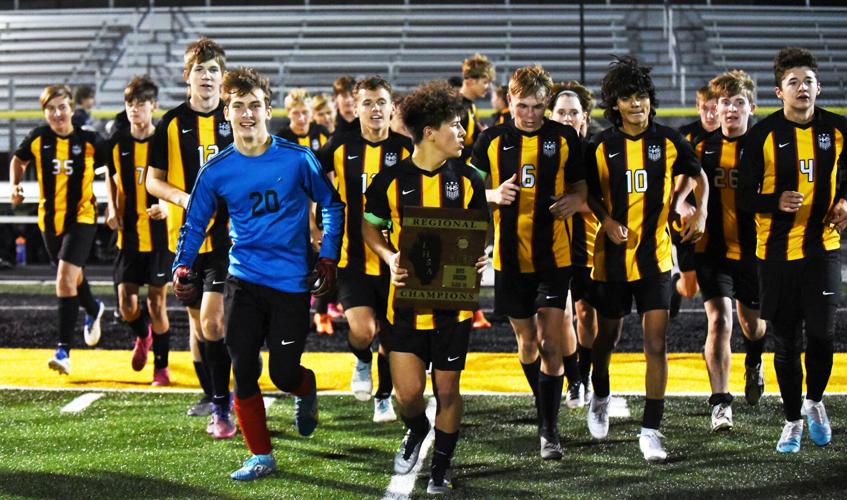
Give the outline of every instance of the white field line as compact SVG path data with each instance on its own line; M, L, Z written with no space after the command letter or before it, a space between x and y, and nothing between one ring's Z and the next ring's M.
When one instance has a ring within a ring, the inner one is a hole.
M267 409L271 407L277 400L278 399L274 397L264 396L263 397L264 408Z
M405 474L394 474L383 496L383 500L392 499L390 500L409 499L418 475L422 467L429 449L433 443L434 439L434 431L435 427L434 423L436 406L436 402L435 398L430 398L426 410L426 414L432 424L431 428L424 440L421 446L420 454L416 463L411 471Z
M620 418L629 418L631 414L629 409L625 398L621 397L612 396L609 404L608 411L609 417Z
M98 399L99 399L105 395L104 393L90 393L85 393L77 397L61 409L59 413L68 414L80 413Z

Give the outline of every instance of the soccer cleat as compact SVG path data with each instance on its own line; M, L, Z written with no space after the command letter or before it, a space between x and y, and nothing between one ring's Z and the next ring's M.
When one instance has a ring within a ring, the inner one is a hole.
M148 333L146 337L142 339L143 338L136 337L132 354L131 366L134 371L141 371L146 366L148 358L149 351L152 345L153 340L152 335L152 327L148 324Z
M154 371L153 380L151 384L153 386L162 387L170 385L170 375L168 366L163 368L155 368Z
M101 300L95 299L98 306L98 311L96 316L85 315L83 332L85 341L88 346L96 346L100 340L101 332L100 320L105 310L105 306Z
M486 318L482 309L477 309L474 313L473 317L473 321L472 328L475 330L485 329L489 329L493 326Z
M263 455L254 455L247 459L241 468L231 473L230 478L239 481L251 481L268 475L276 471L276 463L272 454L267 454Z
M800 452L802 433L803 435L803 420L800 419L795 421L786 421L779 440L776 446L776 450L781 453L796 453Z
M677 288L677 282L681 279L681 274L675 274L672 279L672 293L670 301L669 312L669 317L674 318L678 315L680 310L682 297Z
M213 407L213 403L211 402L211 398L207 396L203 396L200 400L189 408L187 412L187 416L193 417L202 416L206 416L211 415Z
M69 375L70 373L70 362L69 355L64 348L58 347L53 357L49 360L48 365L49 368L56 371L60 374Z
M568 408L572 409L581 407L585 405L584 394L584 387L580 381L576 381L576 382L568 384L565 403Z
M754 366L745 365L745 399L749 405L757 405L764 391L765 384L764 379L763 366L761 362Z
M608 407L611 400L611 396L601 398L593 394L589 404L589 409L587 413L587 420L588 428L593 438L599 440L606 438L609 428L609 422Z
M730 403L721 403L712 406L711 417L711 430L714 432L725 430L730 430L733 426L732 411Z
M413 469L419 457L423 442L431 427L431 425L427 419L427 431L419 436L414 434L411 429L407 430L399 449L394 458L394 472L397 474L407 474Z
M233 420L232 413L228 406L224 408L214 404L214 409L210 418L209 424L206 431L216 439L228 439L233 437L236 433L237 429Z
M826 446L831 442L832 434L831 426L823 402L815 402L805 398L801 413L805 416L809 429L809 435L814 444L818 446Z
M383 423L396 421L397 417L393 408L390 396L386 398L374 398L374 409L373 422L378 423Z
M560 460L563 456L563 452L558 435L554 434L546 436L542 433L540 436L540 455L543 460Z
M430 478L427 487L427 493L435 495L440 494L448 494L454 489L450 477L450 469L444 471L440 478L436 477L436 473L434 471Z
M667 457L667 452L664 448L661 441L664 436L657 430L642 427L639 437L639 445L645 460L651 463L661 463L665 461Z
M312 377L312 390L307 396L295 396L294 401L295 427L299 434L305 437L310 436L319 424L319 414L316 385L314 378L314 372L307 369L307 376Z
M355 398L360 401L366 401L370 399L372 394L373 384L371 369L371 363L365 363L357 358L353 371L350 384L351 390Z

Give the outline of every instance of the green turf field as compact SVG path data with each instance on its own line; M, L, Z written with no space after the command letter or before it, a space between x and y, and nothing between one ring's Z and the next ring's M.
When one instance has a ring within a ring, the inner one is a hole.
M240 435L229 441L215 442L204 433L204 419L184 417L185 408L196 398L191 394L169 394L110 392L77 415L60 415L59 409L80 394L76 392L4 391L0 396L0 497L63 498L382 498L391 480L392 455L402 436L402 424L371 424L372 403L361 403L348 396L321 396L321 425L311 439L300 438L292 428L292 400L281 398L267 411L280 471L265 479L246 484L229 481L228 474L248 455ZM647 465L639 453L636 436L642 407L641 398L626 398L633 417L613 419L608 441L593 443L584 425L585 410L561 410L561 428L564 438L565 460L553 463L540 460L529 397L467 396L463 428L453 467L457 498L553 498L714 497L723 496L765 498L786 497L841 498L847 482L847 446L841 427L836 425L832 445L818 449L805 436L800 454L785 456L773 451L781 426L778 398L766 397L758 407L750 407L738 399L734 405L736 426L732 432L713 436L708 429L708 406L702 398L670 398L666 406L664 431L670 456L667 465ZM835 421L847 414L847 397L827 397L828 412ZM412 491L412 497L425 496L429 458Z

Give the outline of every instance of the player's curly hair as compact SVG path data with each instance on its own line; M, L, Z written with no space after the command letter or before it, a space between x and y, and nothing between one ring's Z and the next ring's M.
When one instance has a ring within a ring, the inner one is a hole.
M353 92L354 96L358 95L360 90L375 91L381 88L387 90L390 96L393 91L391 84L385 79L377 75L372 75L359 80L356 83Z
M578 82L574 80L555 84L552 92L553 97L550 101L548 108L552 111L558 98L563 94L571 94L577 97L584 112L590 113L594 109L595 103L594 93L589 89Z
M214 59L220 67L221 71L225 71L226 57L224 49L217 43L206 37L201 38L189 44L186 48L184 54L184 59L185 71L189 71L195 64L205 62Z
M46 108L48 102L57 97L68 97L70 108L74 109L74 100L70 88L66 85L60 84L58 85L50 85L44 88L39 98L39 101L42 111Z
M756 85L751 76L743 70L733 70L721 74L712 79L709 83L710 95L716 98L723 97L730 97L741 94L745 96L750 103L755 103L756 97Z
M272 92L270 87L269 80L252 68L239 67L238 69L226 72L223 77L221 97L225 105L228 105L232 95L243 96L258 88L264 92L264 97L265 105L269 107L272 99Z
M496 75L496 72L494 67L490 60L485 56L479 53L477 53L463 61L462 70L462 75L464 79L472 79L487 78L493 81Z
M149 75L136 75L128 84L124 91L124 100L126 103L139 102L153 102L157 101L158 95L158 87Z
M402 120L406 127L412 135L413 140L416 144L422 141L425 127L438 128L446 122L456 119L464 110L461 98L454 88L445 81L440 80L427 83L415 89L403 99L400 108Z
M286 109L290 109L296 106L305 106L311 109L312 99L307 90L302 88L294 88L289 91L284 100L284 105Z
M817 77L818 71L818 66L816 57L807 49L799 47L785 47L779 51L774 60L774 69L775 83L776 87L780 88L784 74L792 68L804 67L809 67Z
M529 96L537 96L543 94L543 99L548 99L551 95L553 87L553 82L548 72L539 65L532 65L519 68L512 74L508 85L510 94L515 97L522 98Z
M636 59L630 56L616 57L609 65L609 70L603 78L601 86L601 98L600 107L604 109L604 117L618 127L622 125L622 119L619 111L614 109L619 98L630 96L634 94L647 94L650 100L650 119L655 116L659 103L656 97L655 87L650 75L652 67L640 65Z

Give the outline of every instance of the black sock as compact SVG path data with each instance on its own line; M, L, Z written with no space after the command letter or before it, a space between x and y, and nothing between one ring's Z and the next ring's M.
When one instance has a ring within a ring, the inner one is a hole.
M540 356L533 362L529 363L521 363L523 371L537 403L539 391L538 391L540 367L541 363Z
M205 346L206 342L204 341L198 341L198 347L201 360L198 362L194 361L195 371L199 382L205 394L205 398L211 401L212 395L212 388L211 379Z
M153 342L152 347L154 355L154 367L157 369L168 367L169 348L170 338L169 330L161 334L153 333Z
M212 400L214 404L224 408L228 408L229 402L229 389L231 362L229 354L223 340L216 341L206 341L205 344L208 364L211 377L212 395Z
M763 336L761 339L754 341L747 339L747 337L743 337L744 345L746 354L745 359L745 366L755 367L762 362L762 354L764 347L765 338Z
M652 399L646 398L644 412L642 420L642 427L658 430L663 416L664 404L665 399Z
M77 288L77 292L80 304L89 316L96 316L99 311L99 306L93 296L88 283L86 279L83 276L83 280Z
M143 339L147 337L149 333L147 324L144 319L143 315L139 315L136 319L128 323L134 335L139 338Z
M392 390L392 381L389 362L387 356L379 352L377 358L378 380L378 385L375 397L378 399L384 399L390 397Z
M432 459L431 472L433 481L439 484L443 481L445 471L449 469L451 460L453 456L458 439L459 432L447 433L437 428L435 430L435 438L434 451Z
M539 372L539 403L538 408L540 432L546 436L551 436L558 432L558 428L557 423L561 400L564 376L554 376Z
M79 313L79 299L76 295L72 297L62 297L58 298L58 321L59 343L65 350L69 352L73 341L73 337Z
M578 344L578 363L581 381L584 385L588 384L591 371L591 349Z
M568 356L563 357L564 370L564 374L567 379L569 385L576 383L581 381L579 366L576 352Z
M731 404L734 398L730 393L713 393L708 400L708 404L712 406L720 404Z
M419 439L423 439L429 429L429 424L425 413L421 412L419 415L408 417L401 415L401 419L407 427L412 430L412 433Z
M369 346L363 349L358 349L353 346L348 339L348 346L350 350L358 359L364 363L371 364L373 356Z
M598 356L598 359L592 359L593 368L594 368L591 374L592 388L594 395L599 398L604 398L610 396L610 384L608 363L610 359L610 355L600 358L595 348L592 353L592 357Z

